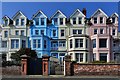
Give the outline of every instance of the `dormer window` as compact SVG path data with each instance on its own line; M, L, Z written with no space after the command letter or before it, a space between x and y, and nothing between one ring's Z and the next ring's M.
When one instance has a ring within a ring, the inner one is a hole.
M44 25L44 18L41 18L41 25Z
M63 18L60 18L60 25L63 25Z
M58 23L58 18L54 18L54 24L57 25Z
M19 19L16 19L16 26L20 25L19 24Z
M94 17L94 24L97 24L97 17Z
M8 24L8 20L5 20L5 26L9 25Z
M115 23L115 17L113 17L112 20L113 23Z
M79 24L82 24L82 19L83 18L79 17Z
M37 18L35 19L36 25L39 25L39 18Z
M24 26L25 24L25 20L23 19L21 19L21 26Z
M100 17L100 24L104 23L103 22L103 17Z
M73 24L76 24L76 18L73 18Z

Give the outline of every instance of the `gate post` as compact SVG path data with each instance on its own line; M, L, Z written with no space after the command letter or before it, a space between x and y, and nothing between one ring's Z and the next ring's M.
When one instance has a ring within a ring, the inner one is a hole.
M27 74L28 70L28 56L26 55L22 55L21 58L21 74L23 75L27 75L28 73Z
M43 75L48 76L49 74L49 66L50 68L49 63L49 58L51 58L47 55L43 55L45 56L42 56L42 71Z
M64 66L64 76L71 76L72 75L71 71L72 73L72 69L71 64L72 66L71 56L70 55L66 55L65 57Z

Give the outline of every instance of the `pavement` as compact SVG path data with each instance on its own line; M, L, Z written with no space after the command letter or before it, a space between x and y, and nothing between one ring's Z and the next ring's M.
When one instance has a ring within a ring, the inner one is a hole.
M9 75L7 76L2 76L2 80L63 80L61 79L65 80L63 79L68 80L70 79L71 80L120 80L120 76L71 76L57 75L51 75L47 76L37 75L33 75L19 76L15 76Z

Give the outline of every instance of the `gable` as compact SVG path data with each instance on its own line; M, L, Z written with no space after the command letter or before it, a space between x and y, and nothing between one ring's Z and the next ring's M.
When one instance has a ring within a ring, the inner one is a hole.
M99 9L91 16L93 17L102 16L103 17L107 17L108 19L108 16L100 9Z
M34 14L32 18L38 17L39 18L47 18L47 17L43 12L39 10L36 14Z
M66 18L66 16L59 10L50 18Z
M13 16L13 20L19 18L26 18L26 16L20 11L19 11Z
M118 17L120 16L116 13L115 13L110 16L112 17Z
M75 17L85 17L85 16L78 8L70 17L70 18Z

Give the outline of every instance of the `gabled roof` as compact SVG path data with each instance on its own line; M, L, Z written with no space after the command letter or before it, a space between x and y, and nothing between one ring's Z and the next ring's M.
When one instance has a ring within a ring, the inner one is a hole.
M20 10L12 17L13 19L20 14L24 16L25 17L26 17Z
M115 14L116 17L120 17L119 16L116 12L112 14L111 16L112 18Z
M13 21L6 15L1 19L5 20L7 18L9 20L9 24L13 24Z
M48 17L40 10L39 10L33 15L32 19L37 15L40 13L46 18Z
M57 10L53 16L52 15L51 20L55 15L59 13L65 17L66 19L67 17L59 10Z
M2 19L7 19L5 18L10 19L6 14L5 17L4 15Z
M75 15L78 11L83 17L87 17L78 9L70 16L70 19L73 15L74 17L74 13Z
M92 17L99 11L102 13L108 18L107 14L103 11L104 10L99 9L97 10L96 10L92 16L90 17Z

